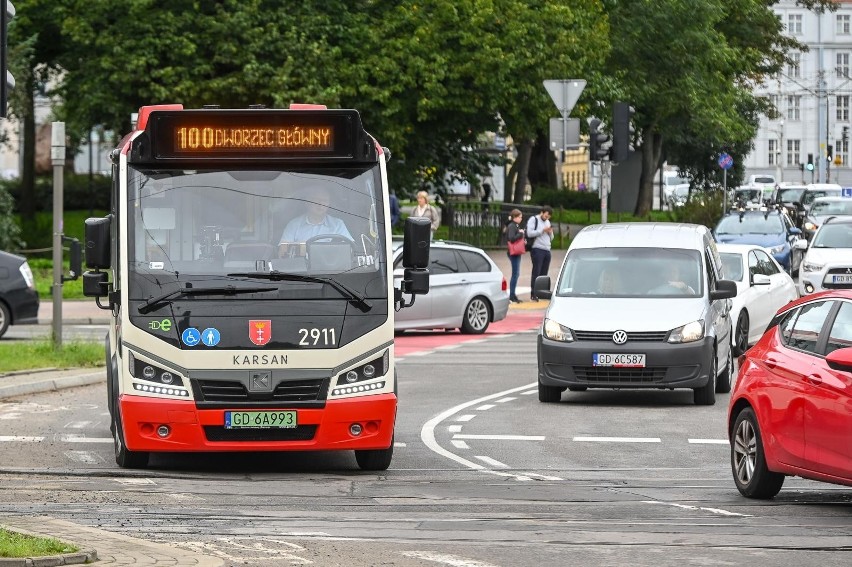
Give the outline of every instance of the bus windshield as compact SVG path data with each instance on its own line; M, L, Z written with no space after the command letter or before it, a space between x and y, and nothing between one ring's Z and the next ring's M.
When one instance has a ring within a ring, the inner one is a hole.
M305 278L278 278L274 284L282 289L273 299L305 298L304 289L311 278L330 279L364 296L374 298L387 297L383 202L379 165L305 169L286 171L264 170L156 170L131 168L128 183L128 255L131 299L140 300L171 290L163 284L176 283L203 286L229 285L244 280L261 279L269 284L269 273L301 275Z

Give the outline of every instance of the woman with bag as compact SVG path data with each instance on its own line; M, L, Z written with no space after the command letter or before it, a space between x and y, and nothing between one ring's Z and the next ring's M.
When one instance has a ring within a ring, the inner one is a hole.
M508 254L512 270L510 281L510 301L516 303L522 303L516 294L516 287L520 273L521 259L525 251L525 230L519 227L523 216L521 211L517 209L513 209L510 214L510 221L507 226L506 233L506 237L508 248Z

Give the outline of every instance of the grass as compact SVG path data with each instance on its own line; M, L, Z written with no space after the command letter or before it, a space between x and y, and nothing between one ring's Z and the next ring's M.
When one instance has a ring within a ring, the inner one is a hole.
M73 553L79 551L77 547L52 538L48 538L31 536L0 528L0 558L18 558L39 557L67 553Z
M86 342L65 342L60 350L55 350L53 343L49 341L5 342L0 342L0 373L14 371L45 368L71 368L104 366L105 362L104 347L102 343Z

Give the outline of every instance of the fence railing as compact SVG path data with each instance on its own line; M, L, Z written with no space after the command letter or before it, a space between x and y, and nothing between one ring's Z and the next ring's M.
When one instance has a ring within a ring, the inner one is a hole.
M445 216L442 220L449 228L449 239L464 242L482 248L497 248L505 245L502 241L502 229L508 220L511 210L516 209L521 210L524 215L524 223L531 216L539 213L541 207L533 205L517 205L510 203L490 203L458 201L449 201L445 207ZM560 246L562 238L561 231L554 227L559 233Z

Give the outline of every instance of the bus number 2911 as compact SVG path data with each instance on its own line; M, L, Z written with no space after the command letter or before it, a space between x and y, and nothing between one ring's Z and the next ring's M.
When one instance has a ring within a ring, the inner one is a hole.
M303 328L299 329L300 339L299 346L315 346L319 345L328 346L336 346L336 336L334 328L312 328L310 329Z

